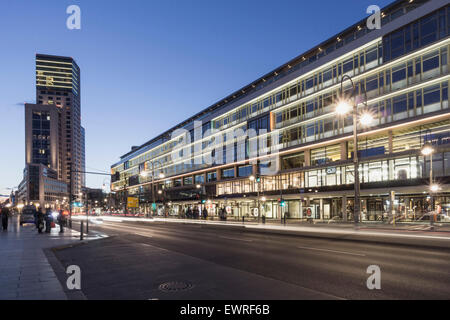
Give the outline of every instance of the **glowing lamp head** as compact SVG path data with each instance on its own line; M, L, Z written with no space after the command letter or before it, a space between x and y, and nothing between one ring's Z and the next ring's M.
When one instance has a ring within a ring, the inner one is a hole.
M421 153L425 156L431 155L434 151L434 150L430 145L426 145L422 148Z
M139 174L143 177L147 177L148 176L148 172L147 171L143 171Z
M160 179L166 178L165 177L164 173L160 173L159 176Z
M374 120L372 115L371 114L366 112L367 113L363 113L360 117L360 123L365 126L368 126L372 124L373 120Z
M340 100L337 105L336 109L336 113L340 115L344 115L350 112L351 108L350 104L345 100Z
M430 190L433 192L435 192L439 191L440 187L439 189L439 185L435 184L434 184L430 186Z
M255 180L255 176L251 175L249 178L250 181L254 181Z
M264 203L267 199L266 198L266 197L263 196L261 199Z
M158 194L162 194L162 190L158 190Z

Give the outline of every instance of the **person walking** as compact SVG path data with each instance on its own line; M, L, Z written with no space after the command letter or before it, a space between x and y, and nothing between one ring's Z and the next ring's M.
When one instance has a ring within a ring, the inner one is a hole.
M45 233L50 233L51 231L51 223L52 219L50 207L46 209L45 218Z
M1 209L1 218L3 231L7 231L8 225L9 214L10 214L9 210L6 206Z
M38 211L35 207L34 209L33 215L34 217L34 223L37 230L38 228Z
M60 233L64 233L64 230L65 218L63 214L63 211L61 210L59 210L59 214L57 220L60 227Z
M208 214L208 212L206 208L207 207L203 208L203 212L202 213L204 221L205 220L207 220Z
M38 233L42 233L44 226L44 215L41 208L40 207L37 211L37 225Z

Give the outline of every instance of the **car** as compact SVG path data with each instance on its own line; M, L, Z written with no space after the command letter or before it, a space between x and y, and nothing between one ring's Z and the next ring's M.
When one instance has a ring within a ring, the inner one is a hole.
M37 209L33 206L25 206L22 211L20 215L20 224L21 226L24 224L30 223L34 224L35 222L34 214L36 210Z

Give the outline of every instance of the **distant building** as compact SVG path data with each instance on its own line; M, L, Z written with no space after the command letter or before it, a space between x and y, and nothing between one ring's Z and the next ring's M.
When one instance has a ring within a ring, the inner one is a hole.
M85 169L84 130L81 126L80 87L80 70L73 58L36 54L36 104L25 104L25 162L24 177L19 186L18 195L18 200L25 204L32 202L38 203L42 206L59 206L68 204L69 194L79 196L85 183L84 175L82 173Z

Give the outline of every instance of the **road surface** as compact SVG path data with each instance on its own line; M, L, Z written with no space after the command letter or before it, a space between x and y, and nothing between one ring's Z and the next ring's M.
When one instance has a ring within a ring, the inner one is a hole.
M77 264L82 268L83 292L88 299L450 299L450 250L412 246L299 236L271 234L179 223L150 223L105 221L101 224L90 224L90 232L101 232L110 236L108 239L93 241L87 244L57 251L57 256L64 265ZM373 265L379 266L381 271L381 290L369 290L366 283L369 276L367 268ZM173 281L189 284L190 288L183 290L161 290L160 285ZM74 229L80 225L74 222Z

